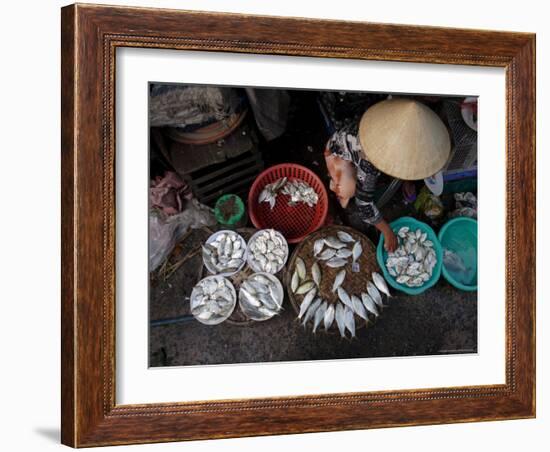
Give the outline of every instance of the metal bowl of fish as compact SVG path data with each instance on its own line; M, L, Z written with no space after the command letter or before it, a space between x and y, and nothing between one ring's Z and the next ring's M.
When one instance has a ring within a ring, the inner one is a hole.
M251 319L257 321L263 321L271 318L281 312L284 296L284 292L283 287L279 279L270 273L261 272L253 274L242 283L239 292L239 305L242 312Z
M234 231L228 230L222 230L210 235L202 249L202 254L204 265L211 274L223 276L229 276L234 274L241 270L246 263L247 253L247 244L243 237Z
M206 325L216 325L226 320L232 313L236 305L236 292L234 287L228 279L224 277L215 275L207 277L199 281L193 289L190 299L190 306L192 315L200 322Z
M392 252L387 252L384 248L384 239L382 235L377 248L377 258L385 278L392 287L411 295L419 294L436 284L440 277L442 262L442 249L436 234L430 226L410 217L403 217L389 224L398 238L398 248Z
M250 239L248 243L247 254L247 261L249 266L256 272L264 272L274 274L278 273L284 266L288 258L289 252L287 241L281 233L272 229L263 229L255 233Z

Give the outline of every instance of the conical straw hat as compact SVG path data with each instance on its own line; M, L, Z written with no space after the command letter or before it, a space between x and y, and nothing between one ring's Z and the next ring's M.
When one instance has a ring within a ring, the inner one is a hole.
M359 127L359 138L361 146L366 158L380 171L391 176L404 180L418 180L431 176L442 169L449 157L450 151L450 139L447 129L441 120L430 108L419 102L408 99L398 98L379 102L368 109L362 116Z

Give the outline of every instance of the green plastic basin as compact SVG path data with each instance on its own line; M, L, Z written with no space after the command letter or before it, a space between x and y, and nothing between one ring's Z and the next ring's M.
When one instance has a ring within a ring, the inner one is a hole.
M387 259L387 253L384 247L384 236L381 234L377 249L377 260L380 267L387 282L394 288L410 295L416 295L421 293L435 285L441 276L442 260L442 249L437 236L431 227L427 224L419 221L411 217L402 217L390 223L390 226L395 233L403 226L407 226L413 230L420 229L427 234L427 238L433 242L436 254L437 262L433 270L432 277L421 286L417 287L409 287L405 285L397 283L395 278L390 275L386 267L385 263Z
M443 262L442 272L445 279L456 288L465 291L477 291L477 221L467 217L457 217L447 222L441 229L439 233L439 240L444 251L448 250L456 254L460 259L460 267L454 266L455 267L447 266Z

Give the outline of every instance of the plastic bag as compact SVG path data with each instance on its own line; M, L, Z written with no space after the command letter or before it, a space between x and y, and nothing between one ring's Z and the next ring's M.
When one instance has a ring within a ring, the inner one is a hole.
M198 228L204 226L211 226L217 223L213 213L212 209L200 203L196 200L192 198L186 205L185 209L182 213L174 215L168 217L156 209L151 209L149 217L149 270L154 271L168 256L176 244L187 231L190 228Z

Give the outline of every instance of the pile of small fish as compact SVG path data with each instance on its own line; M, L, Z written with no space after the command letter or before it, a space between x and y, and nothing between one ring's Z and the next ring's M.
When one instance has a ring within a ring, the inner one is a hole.
M246 243L240 235L233 231L220 231L210 237L202 248L203 252L203 261L210 272L215 274L222 273L233 273L238 271L244 265L245 261Z
M431 278L435 266L437 262L436 252L433 247L433 242L427 239L427 233L419 229L412 231L408 227L404 226L399 229L397 233L399 245L395 251L389 253L386 262L386 267L390 275L395 278L397 283L406 285L409 287L420 287Z
M353 272L358 271L358 260L362 253L361 242L345 231L338 231L336 236L323 237L315 241L313 247L313 253L316 260L310 268L311 278L310 278L304 261L301 257L296 258L294 271L291 278L291 290L294 294L303 296L298 316L304 326L311 320L313 324L313 334L323 324L325 330L329 330L335 321L341 336L346 337L346 331L350 331L351 337L355 337L355 314L369 323L368 313L378 318L383 305L381 292L390 297L389 290L383 277L375 271L372 276L374 282L368 281L366 291L358 296L349 294L342 286L348 273L344 267L336 275L332 285L332 291L334 295L331 300L324 300L319 292L322 279L322 272L320 263L332 268L339 268L351 263Z
M294 206L301 202L306 204L310 207L314 207L317 203L319 198L318 195L312 187L304 181L297 179L289 181L287 177L283 177L272 183L265 186L258 198L259 203L265 202L269 203L271 209L273 209L275 205L277 196L279 192L290 197L288 204L290 206Z
M313 280L308 280L303 260L298 257L296 261L296 268L291 281L291 288L296 295L305 294L300 305L300 310L298 316L304 326L312 319L314 334L322 322L327 332L335 321L341 336L346 338L346 331L350 332L351 338L355 337L355 315L370 323L368 313L378 317L383 307L381 291L389 297L390 295L388 288L382 276L374 271L372 275L374 283L368 281L366 291L358 296L349 294L342 286L347 272L343 269L337 274L333 284L333 292L337 293L338 298L335 303L327 301L318 296L318 292L321 276L320 268L316 261L312 266L311 271Z
M278 232L272 229L265 229L257 232L250 240L248 246L248 262L251 268L256 271L265 272L274 274L281 270L285 263L288 256L288 245L285 238Z
M236 303L236 296L234 287L228 279L220 276L211 276L203 279L197 283L191 294L190 301L191 313L199 322L209 325L219 324L228 318L232 313Z
M314 255L318 260L325 261L326 265L332 268L337 268L342 267L349 263L348 259L352 258L352 267L354 272L359 271L358 264L358 260L362 253L362 246L360 240L356 240L348 233L344 231L337 231L337 237L332 236L321 238L315 241L313 247Z
M282 309L282 302L284 295L282 286L276 277L268 274L254 273L247 280L243 281L239 291L239 302L241 309L248 318L259 321L266 320L279 313Z

